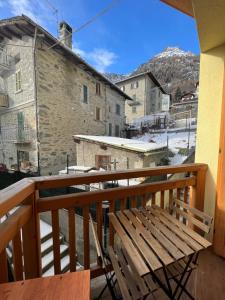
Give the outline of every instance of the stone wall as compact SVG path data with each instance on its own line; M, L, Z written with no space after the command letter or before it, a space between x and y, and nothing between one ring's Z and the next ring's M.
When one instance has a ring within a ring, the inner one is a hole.
M0 137L1 141L0 156L0 163L5 163L9 169L13 164L17 164L17 151L25 151L29 153L29 159L33 165L37 165L36 120L36 112L34 94L34 69L32 44L33 39L29 37L24 37L20 40L15 38L9 41L6 39L4 40L5 48L7 52L10 63L10 68L6 71L1 71L0 75L1 81L1 91L5 92L8 96L9 102L9 108L0 110L0 120L1 130ZM23 133L25 143L18 143L19 140L18 135L18 123L17 114L22 111L24 115L24 125L25 129ZM21 90L16 91L16 73L19 69L21 72ZM12 44L21 45L21 47L17 46L12 46ZM27 47L22 47L26 45Z
M107 92L105 85L79 67L72 63L72 60L65 57L61 54L57 53L54 49L48 50L46 45L42 43L42 49L38 50L37 57L37 79L38 89L37 93L39 124L40 158L41 174L56 173L60 170L65 168L66 164L66 156L68 153L70 160L70 164L76 164L76 150L72 136L76 134L99 135L105 135L107 132L107 126L106 113L107 105L106 100L110 102L115 98L114 92L107 88ZM83 103L83 85L88 86L88 103ZM96 82L100 83L101 89L100 95L96 95ZM100 120L96 121L96 107L100 108ZM118 100L121 104L121 111L124 111L124 102L118 94ZM120 116L121 120L124 117ZM113 118L116 123L116 118ZM122 122L118 121L122 125Z
M73 145L76 147L77 155L77 164L91 167L95 166L95 155L107 155L111 156L111 161L114 161L114 158L117 162L116 167L117 170L123 170L127 169L127 160L130 169L140 168L153 166L153 162L157 166L160 162L160 161L166 154L166 150L161 150L155 151L146 155L136 152L123 149L115 148L108 145L106 150L102 149L99 144L92 142L82 141ZM112 168L113 170L113 165Z

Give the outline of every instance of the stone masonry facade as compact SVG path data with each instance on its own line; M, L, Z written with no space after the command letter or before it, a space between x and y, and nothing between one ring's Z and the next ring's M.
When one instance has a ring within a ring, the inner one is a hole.
M162 106L162 92L160 88L153 81L148 74L149 73L145 73L127 79L120 82L116 83L119 87L133 99L133 101L127 101L125 107L126 123L132 123L135 119L149 115L161 112Z
M34 38L25 36L21 39L13 38L13 41L4 40L2 44L7 52L14 59L9 71L0 72L0 88L9 96L9 108L0 109L1 132L0 137L0 163L6 164L9 168L18 162L18 151L26 156L36 169L40 167L41 175L57 174L59 170L66 168L67 155L69 155L69 164L76 164L76 147L74 147L73 135L78 134L101 135L116 135L123 136L125 121L125 97L110 85L101 80L101 76L95 76L84 69L72 59L72 55L66 56L64 52L60 52L55 49L49 49L49 45L43 38L38 38L36 50L31 47L34 43ZM22 142L18 140L18 113L23 113L23 125L26 137ZM19 69L21 73L21 90L16 92L16 73ZM84 85L86 89L86 101L84 101ZM13 43L21 46L13 47ZM96 87L98 83L98 91Z

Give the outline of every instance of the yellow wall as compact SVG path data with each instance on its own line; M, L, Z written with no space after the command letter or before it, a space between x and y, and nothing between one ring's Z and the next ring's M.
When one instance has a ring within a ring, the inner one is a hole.
M196 151L196 155L195 162L208 163L209 169L206 181L205 210L209 215L214 215L216 192L217 172L219 147L220 133L221 110L223 87L225 55L225 43L224 45L210 50L201 54L200 73L199 101L198 116L197 140Z

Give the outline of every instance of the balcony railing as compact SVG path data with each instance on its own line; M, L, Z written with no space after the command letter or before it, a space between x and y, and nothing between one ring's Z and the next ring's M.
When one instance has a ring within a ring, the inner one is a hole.
M9 126L7 127L2 127L1 130L1 138L3 142L6 141L4 142L23 143L30 143L35 137L35 131L29 127L27 126L21 128L14 126Z
M133 170L87 174L81 175L49 176L25 179L18 182L0 192L0 219L17 207L16 211L9 215L0 226L0 282L8 281L7 255L6 248L11 242L13 257L13 275L15 280L27 279L41 276L41 255L40 246L41 242L39 217L42 212L50 212L52 223L54 270L55 274L61 273L60 256L60 235L59 210L64 209L69 217L67 222L70 264L70 271L76 271L77 236L76 221L78 217L75 213L75 209L82 211L82 229L79 233L82 237L82 250L84 258L83 265L85 269L91 269L92 278L102 274L101 264L96 259L94 263L90 261L90 247L89 214L94 204L96 211L95 217L99 241L103 241L103 230L106 225L109 232L108 239L109 243L113 244L114 233L112 228L103 221L103 206L108 200L109 211L124 210L127 206L134 207L144 205L148 202L157 203L163 208L167 207L174 197L187 202L192 206L202 210L204 205L205 177L208 165L202 164L190 164L186 165L162 167ZM69 194L61 194L56 196L42 197L43 190L60 189L71 186L112 181L132 178L146 178L145 183L136 186L118 187L102 190ZM158 180L151 182L153 178ZM167 175L176 175L171 177Z

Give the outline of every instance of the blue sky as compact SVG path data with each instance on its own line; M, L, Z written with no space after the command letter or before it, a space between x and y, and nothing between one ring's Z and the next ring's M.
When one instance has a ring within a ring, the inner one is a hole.
M185 50L191 51L197 54L199 53L199 46L195 23L193 19L178 12L157 0L119 0L110 11L93 23L84 29L78 32L73 34L73 40L74 50L100 71L120 73L128 73L134 70L139 64L143 63L169 46L177 46ZM52 6L58 9L59 21L63 19L69 23L73 28L77 28L91 18L110 3L110 0L0 0L0 18L4 18L23 13L34 19L56 36L57 32L56 18Z

